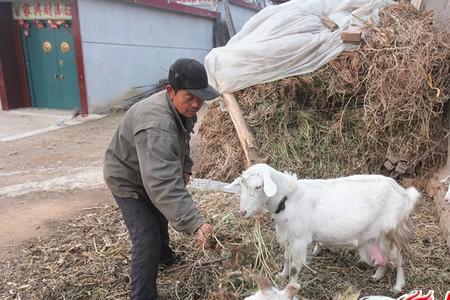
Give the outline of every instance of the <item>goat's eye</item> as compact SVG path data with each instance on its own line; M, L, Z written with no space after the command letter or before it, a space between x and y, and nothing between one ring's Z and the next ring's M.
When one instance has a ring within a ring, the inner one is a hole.
M259 190L263 187L260 185L258 186L256 186L256 190Z

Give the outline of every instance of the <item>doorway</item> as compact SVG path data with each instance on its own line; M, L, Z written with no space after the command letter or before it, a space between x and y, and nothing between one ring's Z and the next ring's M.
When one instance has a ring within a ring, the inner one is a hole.
M80 98L75 51L73 40L73 34L70 22L63 22L59 24L54 24L50 22L25 21L21 27L21 37L24 49L25 60L27 68L28 80L32 106L40 108L71 109L75 109L80 107Z

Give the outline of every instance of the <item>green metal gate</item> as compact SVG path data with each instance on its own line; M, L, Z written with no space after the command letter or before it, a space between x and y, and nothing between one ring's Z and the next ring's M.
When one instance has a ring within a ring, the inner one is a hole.
M75 54L72 31L69 26L61 26L55 29L48 27L40 28L34 23L30 22L26 36L24 27L22 31L22 37L28 74L30 92L32 100L33 107L66 109L74 109L80 107L80 98Z

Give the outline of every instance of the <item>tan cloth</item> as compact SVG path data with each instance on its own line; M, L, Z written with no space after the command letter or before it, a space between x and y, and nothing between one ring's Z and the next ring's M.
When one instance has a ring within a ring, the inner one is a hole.
M169 221L176 230L192 234L204 221L184 183L182 172L191 173L192 162L189 156L189 139L195 123L195 118L185 118L181 119L165 90L133 105L125 115L114 136L105 154L104 171L104 178L107 185L113 194L120 197L141 198L147 193L152 202L156 207Z

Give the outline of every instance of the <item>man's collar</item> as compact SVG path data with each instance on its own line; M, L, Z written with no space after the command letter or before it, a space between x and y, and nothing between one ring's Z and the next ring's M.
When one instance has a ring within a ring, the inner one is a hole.
M170 108L172 112L175 117L176 121L182 130L186 133L188 133L188 132L180 117L180 116L173 103L173 101L168 94L166 90L166 98Z

